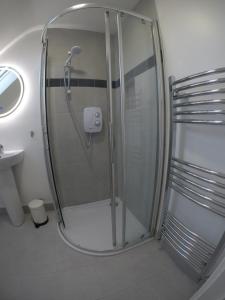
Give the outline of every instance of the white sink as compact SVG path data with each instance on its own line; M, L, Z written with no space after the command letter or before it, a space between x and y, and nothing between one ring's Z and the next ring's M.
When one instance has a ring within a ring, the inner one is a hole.
M2 153L0 153L0 171L6 169L10 168L16 165L22 161L23 159L24 151L22 150L17 150L13 151L5 151Z
M10 219L13 225L17 226L21 225L24 221L24 213L20 199L17 189L14 176L12 167L18 164L23 160L24 152L23 150L3 151L2 145L0 145L0 197L4 203Z

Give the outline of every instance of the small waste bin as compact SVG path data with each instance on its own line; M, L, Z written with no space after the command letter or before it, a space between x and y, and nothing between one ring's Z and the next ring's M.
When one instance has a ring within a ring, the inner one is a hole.
M48 217L46 213L44 205L44 201L39 199L35 199L31 201L30 201L28 205L30 210L35 227L37 228L48 223Z

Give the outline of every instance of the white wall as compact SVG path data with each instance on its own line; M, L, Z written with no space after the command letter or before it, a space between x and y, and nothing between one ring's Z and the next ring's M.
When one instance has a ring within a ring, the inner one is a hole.
M159 21L160 30L163 46L166 80L170 74L178 78L194 73L217 67L225 66L225 41L224 36L225 20L224 16L225 8L225 1L221 0L217 0L213 1L209 0L155 0ZM197 133L189 127L182 141L186 149L183 153L183 158L225 172L225 161L224 157L225 143L225 137L224 128L220 129L214 129L208 128ZM198 229L204 237L216 243L225 227L224 219L213 215L205 210L200 209L180 198L181 201L175 203L173 207L174 212L183 218L184 221L191 224L194 230ZM224 275L225 261L222 261L215 273L191 299L194 300L200 299L209 300L213 299L218 300L224 299L225 293L224 282L225 278Z
M45 24L47 20L56 15L62 10L75 4L85 2L103 4L129 9L132 9L138 2L138 0L92 0L88 1L72 0L30 0L1 0L0 21L1 34L0 45L0 51L23 32L33 27L38 25ZM88 15L91 20L93 12ZM80 20L83 24L82 20Z
M191 0L187 1L183 0L157 0L156 3L157 10L164 49L164 55L167 74L172 74L179 78L189 74L212 68L220 67L225 65L225 57L224 53L225 45L224 34L223 30L225 23L224 15L225 3L223 0L197 0L199 1Z
M140 1L139 1L134 10L139 13L149 17L153 19L157 18L156 5L154 0L142 0Z
M213 1L207 0L191 1L179 0L157 0L156 4L162 41L165 62L166 82L169 75L173 75L178 78L209 69L225 66L225 45L224 32L225 20L224 16L225 6L225 2L220 0ZM179 157L185 160L217 170L225 173L225 161L224 157L225 143L225 135L224 128L214 127L194 127L191 125L187 126L179 127L178 134L178 144L180 139L182 145L178 148ZM175 215L194 230L213 243L217 243L225 227L225 220L221 217L217 216L212 213L193 204L180 196L172 204L171 209Z
M224 300L225 298L225 285L224 287L225 279L225 257L212 275L206 282L193 296L190 300Z
M36 197L44 199L48 202L51 201L51 195L48 182L44 158L43 143L42 138L40 112L40 89L39 84L40 62L41 47L40 38L40 30L25 37L17 43L6 52L0 56L0 64L15 67L21 74L24 80L25 90L24 96L21 104L17 110L7 117L0 119L0 143L4 145L5 150L22 149L26 150L23 163L15 169L17 183L21 196L23 202L26 203ZM32 130L34 133L34 137L29 136Z

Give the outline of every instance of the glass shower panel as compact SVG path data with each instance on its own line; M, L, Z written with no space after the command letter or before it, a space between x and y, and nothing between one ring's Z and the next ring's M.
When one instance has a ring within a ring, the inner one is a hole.
M153 207L154 197L155 178L157 162L157 134L158 130L157 115L157 92L156 71L154 49L151 24L143 20L136 17L125 15L120 15L122 52L124 75L124 136L125 140L123 145L124 149L123 153L124 167L124 184L123 197L122 201L125 201L123 216L124 226L124 243L131 243L135 241L149 236L149 231Z
M109 114L107 88L106 47L104 10L92 9L93 13L87 25L83 24L79 25L73 23L69 26L59 25L55 28L48 29L48 61L47 76L48 80L47 97L47 104L49 139L52 163L64 221L69 240L76 236L75 243L81 247L98 251L110 250L113 248L112 241L112 228L110 199L112 194L110 172L109 133ZM84 110L91 107L97 107L101 109L103 118L102 130L97 133L87 133L84 129ZM76 20L76 13L61 22L66 24L75 20L83 21L88 20L85 12L79 12ZM69 56L68 52L75 46L79 46L81 51L76 48L65 77L65 66ZM69 75L71 79L69 84Z

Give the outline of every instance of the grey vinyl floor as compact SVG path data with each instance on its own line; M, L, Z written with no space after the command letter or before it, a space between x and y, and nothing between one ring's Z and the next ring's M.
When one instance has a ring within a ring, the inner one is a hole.
M38 229L34 228L29 215L26 215L26 222L20 227L16 228L9 224L8 217L0 214L0 300L129 300L184 300L189 298L197 288L196 284L187 277L174 263L164 250L160 249L160 245L156 240L119 255L107 257L95 257L81 254L68 247L61 239L58 234L54 212L49 213L50 221L47 225Z

